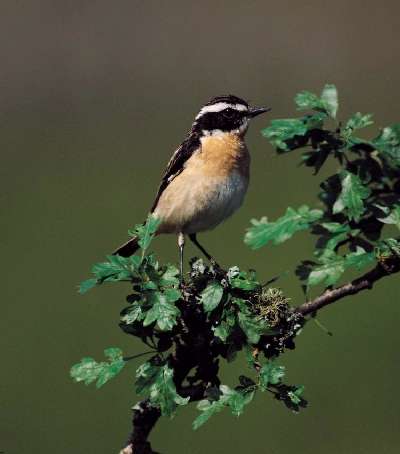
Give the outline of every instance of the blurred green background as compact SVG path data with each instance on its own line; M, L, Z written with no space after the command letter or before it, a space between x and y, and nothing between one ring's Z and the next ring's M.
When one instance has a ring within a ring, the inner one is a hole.
M82 297L77 294L76 285L88 276L91 265L126 239L126 229L145 218L166 162L189 128L199 106L213 96L229 92L274 109L269 118L293 115L293 95L301 89L319 91L326 82L337 84L341 100L340 119L357 110L375 113L378 127L400 120L399 2L345 1L202 1L77 1L71 2L2 0L0 8L0 108L2 276L0 426L0 450L7 453L116 453L130 430L130 408L135 402L134 371L140 360L130 364L123 373L100 391L72 383L68 369L84 355L100 358L104 347L119 346L129 355L145 349L119 330L117 323L127 290L123 285L99 288ZM305 385L310 407L299 415L292 414L267 395L259 395L240 419L222 413L196 433L190 427L197 410L184 407L172 422L163 418L152 434L154 448L164 453L348 454L399 453L399 326L398 276L379 283L374 290L324 309L319 318L335 335L330 338L311 322L298 339L298 349L281 358L288 370L288 381ZM294 268L298 260L310 257L314 241L301 233L285 245L252 252L242 242L250 217L279 217L287 207L315 203L318 184L334 167L314 178L308 169L297 167L298 155L277 157L258 131L268 123L266 117L255 120L247 136L252 155L252 181L244 207L229 221L201 238L222 264L256 268L262 280ZM163 260L177 261L177 250L173 236L157 239L152 245ZM278 282L296 305L304 300L298 282L291 273ZM233 385L242 366L223 366L225 380ZM189 245L187 255L196 253Z

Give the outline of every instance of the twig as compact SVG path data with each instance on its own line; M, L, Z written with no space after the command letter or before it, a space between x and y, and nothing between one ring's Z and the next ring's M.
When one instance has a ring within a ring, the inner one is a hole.
M314 313L318 310L347 296L356 294L365 289L372 289L375 282L386 276L400 272L400 258L390 258L387 262L378 263L376 267L359 278L356 279L337 288L326 290L324 293L313 300L306 302L296 308L295 310L305 316Z
M157 353L157 350L152 350L150 351L149 351L133 355L128 357L124 357L123 360L126 361L130 361L130 360L138 358L145 355Z

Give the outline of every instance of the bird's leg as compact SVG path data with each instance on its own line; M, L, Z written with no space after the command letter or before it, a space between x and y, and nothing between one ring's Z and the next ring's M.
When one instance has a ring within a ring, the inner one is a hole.
M183 276L183 267L184 263L183 261L184 257L183 254L185 242L185 237L183 233L181 231L178 235L178 244L180 255L180 282L182 286L184 281Z
M198 241L196 235L197 234L190 234L189 236L190 240L191 240L213 265L219 268L220 268L216 261L204 248Z

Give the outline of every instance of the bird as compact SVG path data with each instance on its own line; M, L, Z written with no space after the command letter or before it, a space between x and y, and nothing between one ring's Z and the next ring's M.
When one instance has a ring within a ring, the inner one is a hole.
M150 212L160 222L156 234L176 234L178 241L181 284L183 280L185 236L187 236L212 264L216 265L216 261L198 241L197 234L214 228L229 217L241 206L248 188L249 176L250 155L244 139L251 120L261 114L268 112L271 108L250 106L248 102L232 94L216 96L200 108L186 137L173 154L165 170ZM133 237L114 251L113 255L128 257L134 254L139 247L137 237Z

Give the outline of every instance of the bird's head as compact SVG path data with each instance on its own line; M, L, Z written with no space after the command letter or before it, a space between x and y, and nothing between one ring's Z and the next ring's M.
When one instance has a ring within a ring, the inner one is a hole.
M270 110L269 108L259 107L252 107L244 100L233 95L226 95L213 98L208 103L203 106L197 115L192 127L192 131L196 132L202 135L220 135L226 133L231 133L241 135L245 134L249 125L250 120L255 117Z

